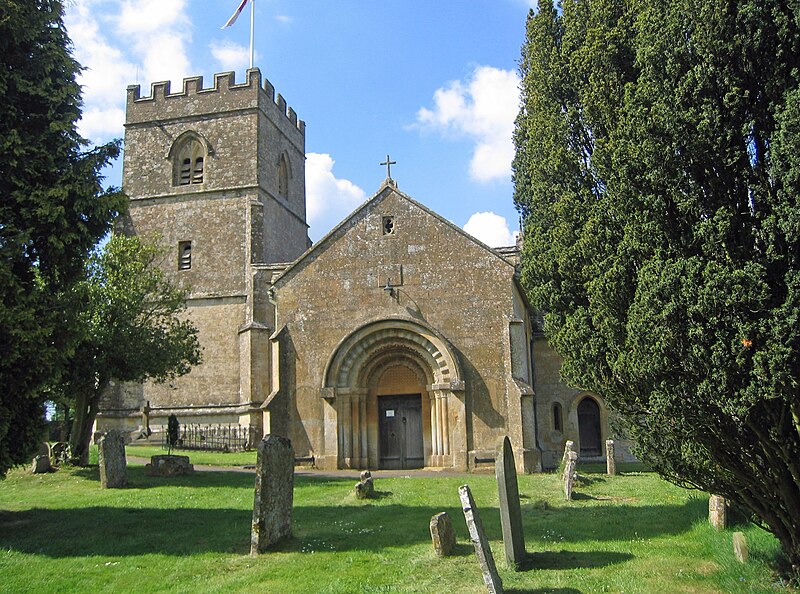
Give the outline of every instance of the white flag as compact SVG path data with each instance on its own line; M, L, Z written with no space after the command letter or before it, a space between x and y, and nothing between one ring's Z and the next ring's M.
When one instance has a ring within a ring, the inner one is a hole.
M245 6L249 0L242 0L240 4L236 10L233 14L221 29L223 29L232 26L236 21L243 10Z

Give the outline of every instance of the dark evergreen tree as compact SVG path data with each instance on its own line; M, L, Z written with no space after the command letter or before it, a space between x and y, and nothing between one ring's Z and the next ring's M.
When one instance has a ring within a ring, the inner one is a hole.
M108 232L113 217L125 205L122 194L102 190L100 171L120 151L116 142L90 151L75 127L81 113L80 90L75 79L80 67L70 55L70 43L62 21L62 3L55 0L0 0L0 383L0 478L13 466L27 461L41 436L44 418L42 388L57 377L72 346L71 315L60 298L83 273L86 258L96 242Z
M800 211L800 4L785 0L564 0L559 10L546 0L529 18L521 65L523 100L515 134L515 201L524 218L524 282L534 304L546 312L546 334L563 359L562 374L571 385L599 392L620 416L638 445L637 453L670 481L723 495L747 507L780 541L796 573L800 564Z

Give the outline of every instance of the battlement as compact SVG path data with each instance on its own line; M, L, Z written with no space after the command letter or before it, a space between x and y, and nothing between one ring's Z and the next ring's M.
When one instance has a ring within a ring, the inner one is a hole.
M203 76L184 78L181 91L172 92L170 80L151 83L151 91L149 96L141 96L141 85L128 85L127 92L126 124L132 124L172 117L178 117L194 115L200 112L214 113L261 106L266 109L270 106L281 115L304 136L305 132L305 121L299 120L295 111L280 94L276 95L274 87L268 79L262 77L258 67L246 70L245 82L236 84L235 72L214 73L213 87L203 87Z

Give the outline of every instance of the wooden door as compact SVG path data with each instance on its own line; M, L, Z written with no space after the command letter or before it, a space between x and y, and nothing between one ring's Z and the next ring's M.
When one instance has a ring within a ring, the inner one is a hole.
M382 396L378 398L379 418L379 436L380 458L379 467L385 469L401 469L420 468L424 466L421 395L413 395Z

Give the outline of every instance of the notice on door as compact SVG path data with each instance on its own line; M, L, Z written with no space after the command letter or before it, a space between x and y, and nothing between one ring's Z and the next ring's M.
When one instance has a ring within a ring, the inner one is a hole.
M389 417L394 417L395 415L395 410L391 409L388 409L385 411L386 415L384 416Z

